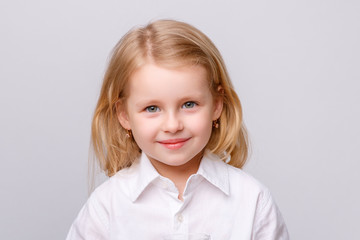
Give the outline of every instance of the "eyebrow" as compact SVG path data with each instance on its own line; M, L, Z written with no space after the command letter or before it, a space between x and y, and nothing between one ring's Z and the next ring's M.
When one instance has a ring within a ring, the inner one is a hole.
M155 98L144 98L136 100L135 105L137 107L141 107L153 105L159 105L163 102L161 99ZM184 102L193 100L196 101L203 100L205 97L205 95L201 92L198 93L189 95L186 95L180 98L176 99L177 102Z
M141 107L153 105L157 105L160 104L160 101L155 99L139 99L141 100L136 100L135 105L137 107Z

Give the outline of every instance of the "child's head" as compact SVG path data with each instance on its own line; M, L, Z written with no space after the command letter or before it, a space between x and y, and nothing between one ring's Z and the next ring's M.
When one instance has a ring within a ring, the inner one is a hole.
M246 132L242 120L242 112L240 102L232 86L221 55L209 38L195 28L185 23L169 20L160 20L152 23L142 28L133 29L126 34L115 47L107 70L94 116L92 126L92 140L95 152L100 161L101 166L110 177L119 170L130 165L139 155L141 151L133 137L128 137L130 128L125 123L120 124L118 116L127 111L127 100L131 94L129 80L134 78L135 73L145 69L144 66L157 66L161 69L189 69L203 71L207 82L207 86L213 100L221 99L222 111L217 114L221 117L214 119L209 119L210 124L215 119L214 126L210 132L210 136L205 148L210 150L224 159L231 156L230 164L236 167L242 167L246 161L248 148Z

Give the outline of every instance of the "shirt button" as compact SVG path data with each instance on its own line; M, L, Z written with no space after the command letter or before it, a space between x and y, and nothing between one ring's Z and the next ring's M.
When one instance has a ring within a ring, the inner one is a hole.
M183 215L182 214L178 214L177 218L179 222L183 222L184 218L183 220Z

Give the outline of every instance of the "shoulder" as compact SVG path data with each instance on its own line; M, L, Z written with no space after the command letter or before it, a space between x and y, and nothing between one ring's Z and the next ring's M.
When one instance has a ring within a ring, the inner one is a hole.
M85 204L80 211L77 217L73 223L66 239L108 239L108 234L110 226L110 222L111 216L118 206L123 204L127 204L129 201L128 199L121 189L122 187L120 183L122 178L126 179L126 176L131 176L127 172L129 171L125 169L124 170L115 175L104 182L93 191Z
M288 240L289 238L287 229L283 218L268 188L248 173L240 169L228 165L228 169L229 175L231 192L236 199L246 199L247 202L246 207L252 209L254 218L254 233L255 239L275 239Z
M254 177L250 174L241 169L233 167L233 166L226 164L228 169L229 177L230 184L232 188L243 189L247 191L254 192L254 193L269 192L268 188Z
M134 179L136 175L132 169L130 168L125 168L116 173L115 175L111 177L106 180L95 189L90 196L89 200L95 199L100 200L104 200L108 201L114 197L124 197L126 196L127 188L132 181L134 181Z
M253 204L254 208L259 209L257 210L263 209L266 205L270 204L274 204L272 196L270 191L267 186L266 186L250 174L241 169L228 165L230 192L232 196L238 199L246 199L248 202Z
M131 176L131 174L128 174L128 170L126 169L120 171L116 174L105 181L94 190L90 195L88 199L83 208L85 212L88 212L88 215L98 216L96 217L102 221L100 222L106 223L116 208L120 206L125 206L131 203L131 202L126 192L127 191L125 187L127 182Z

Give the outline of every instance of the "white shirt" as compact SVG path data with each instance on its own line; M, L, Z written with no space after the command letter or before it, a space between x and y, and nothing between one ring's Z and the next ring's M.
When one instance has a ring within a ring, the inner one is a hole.
M200 164L198 172L188 179L183 195L183 201L178 199L178 191L172 181L159 175L144 153L130 168L123 169L97 188L92 194L72 225L66 240L75 240L82 239L91 240L114 239L133 240L161 240L163 236L174 233L205 233L211 236L211 240L288 240L289 236L283 219L268 190L256 180L241 170L233 167L220 160L216 155L206 151Z

